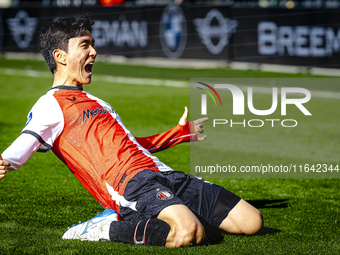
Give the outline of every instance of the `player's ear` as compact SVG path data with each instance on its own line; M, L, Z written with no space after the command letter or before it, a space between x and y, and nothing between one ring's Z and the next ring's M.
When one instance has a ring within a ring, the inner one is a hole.
M66 65L66 52L60 49L55 49L53 52L53 56L57 64L58 63L64 65Z

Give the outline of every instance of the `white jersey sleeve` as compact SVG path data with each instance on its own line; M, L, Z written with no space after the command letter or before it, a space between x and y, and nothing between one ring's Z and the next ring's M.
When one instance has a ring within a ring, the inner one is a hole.
M26 125L21 134L4 152L2 155L3 159L11 164L11 168L15 170L24 165L31 155L32 156L36 151L45 152L50 151L56 138L59 136L63 129L64 125L64 119L62 111L57 101L53 96L50 90L48 93L40 98L32 108L27 119Z

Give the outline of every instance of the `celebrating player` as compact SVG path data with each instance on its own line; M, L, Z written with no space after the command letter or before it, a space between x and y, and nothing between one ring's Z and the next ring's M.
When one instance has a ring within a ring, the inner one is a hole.
M134 137L124 125L115 110L107 103L83 90L83 85L91 82L93 65L97 54L94 48L95 41L91 34L94 22L86 11L81 17L66 17L55 20L43 27L39 40L40 49L54 77L52 88L36 102L29 114L27 122L20 136L3 153L0 159L0 179L10 171L19 169L37 151L52 151L73 173L84 186L106 210L101 214L84 223L69 228L62 237L66 239L75 239L95 241L104 240L141 244L174 247L184 246L193 241L200 244L205 234L205 226L215 227L231 233L254 234L262 227L262 217L259 211L248 203L229 191L217 185L207 182L202 179L173 170L151 154L166 149L182 142L204 140L206 136L198 137L203 131L203 123L208 118L187 122L188 111L187 107L177 126L164 133L146 137Z

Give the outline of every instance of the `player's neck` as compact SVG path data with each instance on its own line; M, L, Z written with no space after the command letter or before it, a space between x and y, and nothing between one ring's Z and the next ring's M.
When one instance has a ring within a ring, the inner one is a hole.
M52 87L61 86L61 85L66 86L83 87L83 84L79 83L76 82L72 80L64 73L57 72L54 74L54 78Z

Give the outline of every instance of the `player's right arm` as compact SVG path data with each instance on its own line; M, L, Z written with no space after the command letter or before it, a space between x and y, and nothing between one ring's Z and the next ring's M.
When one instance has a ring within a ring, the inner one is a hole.
M16 170L23 166L32 155L38 150L41 145L37 139L31 135L24 133L22 133L3 153L1 156L0 168L1 170L6 170L5 174L11 171ZM6 168L2 169L1 168Z
M0 157L0 179L4 178L7 173L14 170L18 169L26 163L29 158L33 155L35 151L37 151L40 146L36 139L32 139L31 137L22 134L13 142L11 146L6 149Z
M0 179L4 178L6 174L11 171L16 170L23 166L27 161L36 151L45 152L51 150L54 141L62 131L64 122L62 112L58 103L53 97L45 95L40 98L29 113L27 123L19 137L2 153L0 163Z
M6 170L8 169L6 168L11 166L9 162L3 160L2 156L0 154L0 179L4 178L6 173L10 170Z

